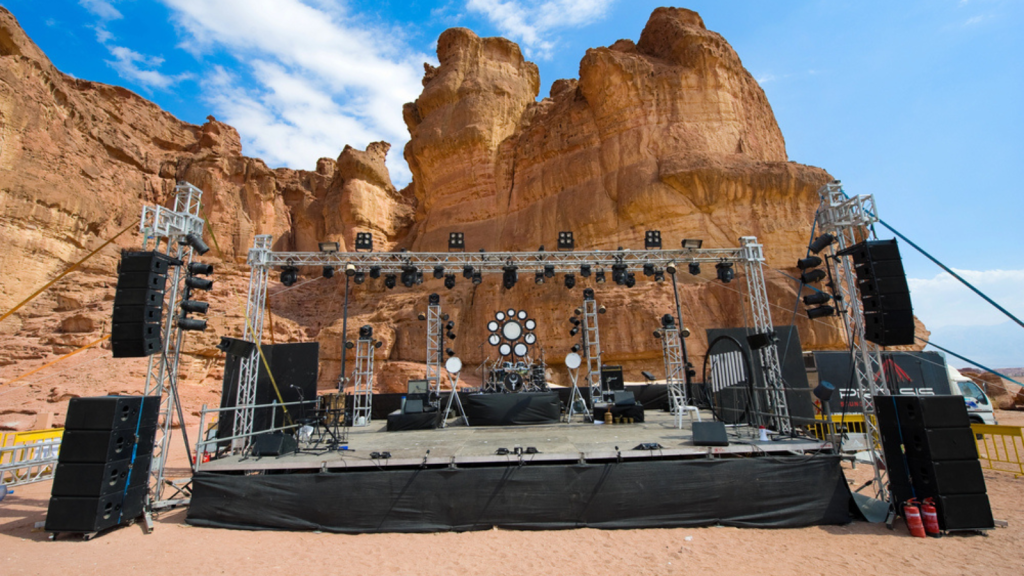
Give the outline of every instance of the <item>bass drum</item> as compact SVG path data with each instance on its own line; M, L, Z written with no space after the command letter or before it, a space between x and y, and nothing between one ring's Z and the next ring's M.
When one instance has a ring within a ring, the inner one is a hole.
M509 372L505 374L503 382L505 391L508 392L518 392L522 390L524 384L522 376L517 372Z

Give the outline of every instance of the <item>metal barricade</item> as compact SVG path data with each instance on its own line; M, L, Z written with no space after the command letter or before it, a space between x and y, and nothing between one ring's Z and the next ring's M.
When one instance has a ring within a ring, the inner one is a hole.
M0 485L15 486L51 479L56 466L64 429L49 429L4 434L0 440Z
M1016 478L1024 475L1024 427L1000 425L972 424L980 460L983 467L993 470L1013 473Z

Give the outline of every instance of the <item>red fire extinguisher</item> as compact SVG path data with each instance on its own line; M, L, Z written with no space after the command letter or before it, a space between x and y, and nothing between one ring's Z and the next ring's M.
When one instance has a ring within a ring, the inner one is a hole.
M940 528L938 522L937 513L934 500L931 497L924 499L920 507L923 518L924 527L927 534L936 537L940 535Z
M911 499L906 501L903 507L903 514L911 534L916 537L926 538L926 532L921 517L920 512L915 499Z

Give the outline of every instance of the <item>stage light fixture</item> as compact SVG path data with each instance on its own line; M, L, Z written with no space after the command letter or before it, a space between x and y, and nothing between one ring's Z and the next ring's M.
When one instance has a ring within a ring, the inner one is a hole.
M192 276L187 276L185 280L185 285L189 288L200 290L210 290L213 285L213 281L207 279L199 278Z
M372 252L373 248L373 237L371 233L365 232L357 232L355 239L355 249L357 252L361 251Z
M426 314L425 314L421 312L417 315L417 319L420 321L425 321L426 319Z
M735 278L735 272L733 269L733 264L730 262L720 262L716 264L717 278L724 283L729 283Z
M803 301L806 306L810 306L823 304L828 303L832 299L831 295L824 292L816 292L809 295L803 297Z
M209 247L205 243L200 236L193 233L187 233L182 243L191 246L199 255L203 255L209 251Z
M571 289L576 285L575 275L570 273L566 273L564 279L564 284L567 289Z
M627 274L627 265L623 263L617 263L612 265L612 279L616 284L620 285L624 285L626 280Z
M690 274L695 276L700 274L701 272L700 264L697 262L690 262L688 265L688 270Z
M472 282L474 285L478 285L482 283L482 276L481 272L477 271L472 274Z
M552 265L545 265L544 268L543 275L547 278L553 278L555 275L555 267Z
M662 326L667 328L675 325L675 318L670 314L666 314L662 316L661 321Z
M447 351L446 352L449 357L451 357L455 356L455 352L453 349L449 348L445 350Z
M604 268L598 269L595 275L595 279L596 283L600 284L604 284L606 282L606 278Z
M375 279L379 278L381 274L381 266L371 266L369 273L369 277Z
M817 254L830 245L835 241L835 236L829 233L825 233L817 237L810 243L809 248L812 253Z
M826 277L826 271L819 269L815 269L807 271L801 274L800 278L802 283L806 284L810 284L818 282Z
M654 330L653 333L654 338L659 339L663 336L659 330Z
M337 242L319 242L318 245L319 251L326 253L335 253L339 252L340 248L340 244Z
M346 264L345 269L345 274L350 277L354 276L356 272L356 267L352 264Z
M207 324L206 320L187 318L180 318L177 323L178 327L183 330L190 331L205 331Z
M649 230L645 232L645 249L662 249L662 243L661 232L658 230Z
M815 256L810 256L803 259L798 260L797 267L801 270L805 270L819 266L822 264L822 258Z
M446 334L447 338L450 339L454 340L456 338L456 334L452 331L448 331Z
M359 271L354 275L353 281L354 279L355 284L363 284L365 280L366 274L365 272Z
M675 263L676 262L671 262L666 266L665 270L667 273L673 276L676 274L677 269Z
M574 250L574 236L572 231L560 231L558 234L557 250L562 251L570 251Z
M545 280L545 277L543 272L539 271L535 273L535 283L538 284L543 284Z
M702 247L703 239L683 239L680 246L684 249L694 250L695 249L699 249Z
M389 289L394 289L396 285L396 275L392 274L388 274L385 276L384 283L385 287Z
M503 285L506 290L511 290L515 285L518 278L517 271L517 267L513 265L507 265L503 267Z
M209 306L208 302L188 300L183 300L180 305L182 310L187 313L191 313L206 314L208 310Z
M211 264L199 262L193 262L188 265L188 274L195 275L209 275L213 273L213 265Z
M444 284L445 288L450 290L450 289L454 288L456 282L456 278L454 274L445 274Z
M604 305L600 305L598 308L598 313L601 314L605 314L607 311L606 307Z
M574 326L570 331L570 336L574 336L579 332L579 328L578 326Z
M286 266L281 269L280 280L285 286L289 287L295 284L298 278L298 269L291 266Z
M635 277L634 273L630 272L629 274L628 272L625 282L625 287L630 288L634 287L636 280L635 282Z
M835 308L829 305L823 305L816 308L808 309L806 312L809 318L812 319L831 316L835 314Z
M446 329L449 330L449 331L454 329L455 325L456 324L452 321L448 321L446 325Z
M447 313L443 313L440 318L444 321L448 321L449 320L449 316Z
M574 316L570 318L569 322L575 326L577 326L582 322L579 318Z
M347 341L346 344L346 349L350 349L348 350L354 349L355 346L354 342L350 341Z
M452 232L449 234L448 249L449 252L465 251L464 233L460 232Z
M416 283L417 285L422 284L424 280L424 276L422 271L421 270L417 270L416 275Z
M322 272L322 277L329 279L333 277L335 271L334 267L330 266L324 266Z
M576 353L579 351L580 347L578 344L574 344L571 348L571 352Z
M440 279L444 277L444 267L439 265L433 268L433 277L436 279Z
M373 334L373 330L372 325L367 324L360 327L358 333L360 339L371 339Z
M431 293L428 297L428 304L431 305L439 305L440 301L440 296L436 293Z
M587 288L583 290L583 296L585 301L591 301L595 299L595 291L591 288Z
M656 269L655 272L654 277L655 281L659 282L663 282L665 280L664 271L660 269Z
M375 340L373 346L374 344L374 348L378 349L382 347L383 342L379 340ZM385 452L384 454L390 454L386 452ZM384 456L386 458L390 456Z
M405 287L410 288L417 283L417 271L415 267L411 266L403 266L401 276L401 282Z
M582 312L581 308L575 308L574 311L574 316L578 316L582 314Z
M466 279L470 279L473 277L474 271L473 267L468 265L466 265L463 269L463 277Z
M643 274L649 277L654 275L655 271L654 265L650 263L645 263L642 268Z
M684 327L681 331L680 333L683 338L687 338L689 337L691 333L689 329Z
M580 268L580 277L590 277L591 273L591 265L587 264L582 264Z

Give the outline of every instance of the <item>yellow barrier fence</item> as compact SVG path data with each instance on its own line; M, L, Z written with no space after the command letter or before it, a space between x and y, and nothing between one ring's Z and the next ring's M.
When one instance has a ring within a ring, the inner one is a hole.
M832 414L830 420L835 429L835 433L862 434L866 433L863 414L857 413L855 414ZM823 415L819 414L814 417L817 422L811 426L810 432L817 438L821 440L826 439L828 423Z
M64 429L53 429L8 433L0 435L0 484L12 486L45 480L51 478L56 465Z
M984 468L1012 473L1017 477L1024 476L1024 427L1000 425L972 424L972 429L975 433L976 443L981 463Z

